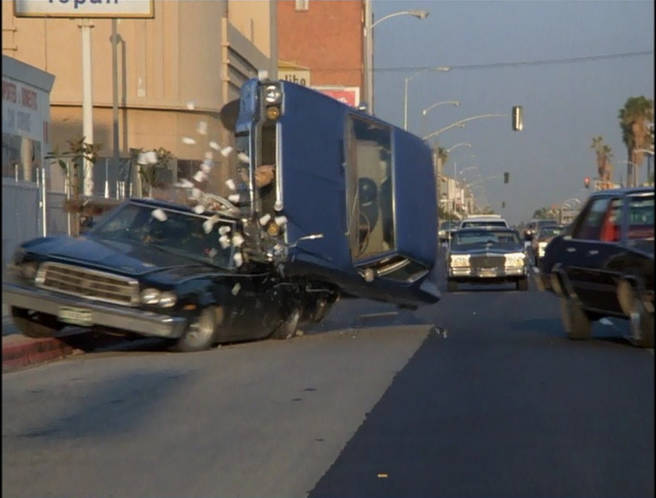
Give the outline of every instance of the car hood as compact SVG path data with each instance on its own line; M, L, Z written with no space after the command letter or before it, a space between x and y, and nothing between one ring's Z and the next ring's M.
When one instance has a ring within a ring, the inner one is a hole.
M228 275L234 274L229 271L182 256L166 252L155 247L134 243L96 239L88 236L78 238L62 237L52 237L36 239L22 245L24 249L40 256L44 259L67 263L73 263L130 276L141 277L148 275L157 276L158 280L165 280L178 281L182 279L204 273L224 273Z

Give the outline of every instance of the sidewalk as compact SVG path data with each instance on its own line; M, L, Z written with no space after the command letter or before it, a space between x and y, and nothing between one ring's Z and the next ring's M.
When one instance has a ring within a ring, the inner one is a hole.
M76 353L78 351L57 338L48 338L36 339L27 337L19 333L12 323L7 307L3 304L2 309L2 373L14 371L29 366L40 364L67 356Z

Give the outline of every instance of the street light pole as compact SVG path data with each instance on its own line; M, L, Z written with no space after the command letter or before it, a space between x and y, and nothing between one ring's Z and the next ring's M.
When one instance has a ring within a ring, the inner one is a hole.
M422 69L413 73L409 76L404 78L404 130L408 130L408 85L409 81L413 79L420 74L429 71L435 71L448 72L451 68L447 66L436 66L434 67Z
M486 118L497 117L508 117L508 114L484 114L470 117L455 122L447 126L432 132L427 135L423 137L423 140L427 140L444 132L455 127L464 127L467 122L474 120Z
M373 28L385 20L402 15L409 15L422 20L428 18L429 12L424 10L405 10L396 12L386 15L372 23L373 17L372 0L365 0L364 39L364 72L365 82L364 86L365 92L364 100L369 105L370 113L374 114L373 68Z

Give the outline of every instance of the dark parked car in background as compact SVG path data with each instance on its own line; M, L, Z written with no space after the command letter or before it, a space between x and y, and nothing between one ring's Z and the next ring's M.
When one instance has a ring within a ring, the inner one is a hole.
M524 240L531 241L537 232L541 227L548 226L558 226L558 221L550 219L534 219L529 222L524 230Z
M458 221L442 221L439 226L438 233L438 237L441 243L449 240L454 230L456 230L459 223Z
M631 188L599 191L593 194L565 234L555 237L548 245L539 265L542 284L561 298L562 321L569 337L576 339L584 339L590 336L591 322L606 316L625 318L630 322L630 338L633 343L645 347L653 347L654 283L654 188Z
M491 283L514 282L518 290L528 290L527 271L527 259L518 232L508 228L467 228L453 232L447 263L448 278L447 283L447 290L452 291L457 289L458 283Z

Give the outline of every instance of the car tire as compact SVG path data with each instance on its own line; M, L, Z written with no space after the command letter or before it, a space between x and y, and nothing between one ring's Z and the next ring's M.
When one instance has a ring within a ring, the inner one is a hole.
M214 344L216 336L216 315L214 309L208 307L203 309L198 317L190 323L183 334L175 343L172 349L179 352L191 352L200 351L208 349Z
M447 282L447 288L448 292L453 292L457 291L458 285L456 281L448 279Z
M561 318L565 329L569 338L576 340L588 339L590 337L591 329L591 322L587 315L577 302L570 298L561 298L560 302L561 310Z
M632 343L643 348L654 348L654 325L653 314L648 312L642 300L638 298L634 298L631 307L631 311L629 315L630 329L630 335Z
M35 338L53 337L64 325L55 318L55 316L32 312L24 308L11 307L11 313L13 321L17 329L24 335L28 337Z
M528 289L528 281L527 277L523 277L525 278L521 278L516 281L516 289L522 291L527 291Z
M302 311L300 307L296 306L290 309L283 321L271 334L270 337L274 339L283 340L292 338L296 333L302 315Z

